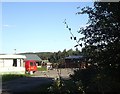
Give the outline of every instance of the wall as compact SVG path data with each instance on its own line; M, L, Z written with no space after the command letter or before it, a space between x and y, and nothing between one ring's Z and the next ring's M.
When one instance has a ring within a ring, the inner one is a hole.
M0 60L0 68L4 66L3 64L3 60L1 58Z
M15 74L25 74L25 67L23 65L23 59L17 59L17 67L13 66L13 59L0 59L0 74L6 74L10 73Z
M12 67L13 63L13 60L11 59L0 59L0 67Z
M13 59L4 59L3 62L4 63L3 66L6 67L12 67L13 65Z
M23 67L2 67L4 68L0 68L0 74L25 74L25 68Z

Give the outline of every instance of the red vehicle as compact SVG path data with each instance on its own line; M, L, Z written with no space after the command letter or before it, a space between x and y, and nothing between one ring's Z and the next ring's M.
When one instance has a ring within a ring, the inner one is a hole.
M25 65L26 73L28 73L32 74L37 71L37 66L36 61L32 60L25 60Z

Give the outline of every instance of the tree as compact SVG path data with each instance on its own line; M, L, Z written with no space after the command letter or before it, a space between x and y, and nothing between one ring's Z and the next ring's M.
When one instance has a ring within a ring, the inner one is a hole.
M84 28L80 28L79 34L80 33L84 35L85 36L79 39L83 41L84 41L85 48L83 48L83 52L89 56L91 60L92 64L93 64L97 63L98 67L101 80L103 81L102 84L106 83L106 86L101 86L107 89L102 89L100 90L104 90L100 92L105 92L106 90L111 91L116 91L116 92L120 90L120 78L119 76L120 72L117 70L120 70L120 62L119 64L120 58L120 11L119 13L120 7L120 2L99 2L95 2L94 4L94 8L86 7L81 9L81 11L76 14L88 14L89 17L88 24L89 25ZM103 80L103 78L105 79L107 80ZM98 82L97 80L96 84ZM107 83L108 81L109 83L109 84ZM111 82L111 86L110 84ZM115 89L112 89L113 88Z
M68 55L73 55L73 49L70 49L67 51Z
M72 81L74 84L72 88L68 88L70 85L67 86L63 81L60 85L64 84L63 88L61 87L63 86L58 87L57 90L61 92L64 88L67 88L69 92L65 92L69 94L73 93L72 90L77 91L77 90L81 92L81 93L78 94L88 94L92 92L96 93L97 94L115 93L116 94L116 92L119 94L120 92L120 76L119 78L120 70L120 63L119 65L120 57L120 11L119 13L120 7L120 3L116 3L110 2L112 3L107 2L105 3L99 2L95 2L94 4L94 8L86 7L81 9L81 11L76 14L88 14L89 16L88 24L90 24L85 28L81 28L79 32L80 33L84 35L85 36L79 39L85 42L84 43L85 47L82 49L82 53L90 58L88 60L87 62L91 62L92 65L86 69L82 70L75 71L74 75L71 75ZM71 50L68 51L69 54L73 54L73 51ZM70 29L67 25L67 27L71 32L71 27ZM78 44L79 45L78 41L76 41ZM74 35L71 36L74 37ZM56 89L56 85L55 88Z
M97 68L97 74L91 71L90 72L91 68L89 68L86 70L84 70L76 72L75 73L72 78L76 77L76 75L81 77L78 77L78 79L83 83L83 87L85 87L86 91L85 89L86 93L88 91L87 87L92 90L93 88L98 87L97 91L101 93L110 92L120 92L120 76L119 78L120 70L120 62L119 64L120 58L120 11L119 13L120 7L120 2L98 2L94 2L94 6L93 8L89 7L85 7L80 10L82 11L75 13L78 14L88 14L89 18L87 25L85 28L80 28L79 33L83 34L85 36L76 41L78 46L82 46L79 44L79 40L85 41L84 42L85 47L82 50L83 54L89 57L88 62L92 64L92 70L96 71ZM87 78L85 76L85 74L90 74L93 73L92 77L91 79L91 75L89 75L90 83L93 78L93 81L92 86L88 85L89 84L84 84ZM69 27L68 26L66 22L65 21L66 26L72 35L73 38L74 36L71 32L71 28Z
M74 52L75 55L80 55L81 53L78 49L77 47L76 50Z
M90 8L90 7L83 8L81 12L78 12L78 14L86 14L86 12L89 16L89 19L88 24L90 25L85 28L81 28L79 32L80 33L86 35L80 40L83 40L85 42L86 48L87 46L91 47L89 46L94 46L94 50L99 53L109 52L109 56L108 55L107 62L109 58L111 61L112 59L112 63L114 59L114 62L117 61L118 58L119 60L120 55L118 55L120 50L119 45L120 47L120 13L119 11L120 7L119 5L120 3L111 3L95 2L94 4L94 8ZM110 54L110 52L112 52L113 50L115 56L112 55L114 54ZM115 60L114 56L115 58L116 56L116 60ZM115 8L117 9L114 9Z

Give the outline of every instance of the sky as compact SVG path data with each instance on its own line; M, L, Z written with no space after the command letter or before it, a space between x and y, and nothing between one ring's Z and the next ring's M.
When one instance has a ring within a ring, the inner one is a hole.
M76 43L75 41L70 39L71 35L67 28L65 27L64 20L66 19L67 22L70 28L71 27L72 29L72 33L78 38L83 36L78 33L77 32L81 26L85 26L88 20L88 16L86 15L76 15L76 11L77 12L81 10L76 8L78 7L83 8L83 7L88 6L93 6L93 2L2 2L2 33L1 39L2 39L1 44L1 46L2 44L0 53L11 54L15 53L34 52L52 52L63 51L65 48L66 50L73 49L74 51ZM78 49L80 50L81 48L79 47Z

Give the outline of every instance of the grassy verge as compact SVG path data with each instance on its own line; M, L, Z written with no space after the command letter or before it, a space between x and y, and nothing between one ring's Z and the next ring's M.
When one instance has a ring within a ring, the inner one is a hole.
M37 71L47 71L47 68L45 67L41 67L39 68L40 67L36 68L39 70Z
M0 76L2 76L2 82L8 81L20 78L24 77L28 77L28 75L20 74L5 74Z

